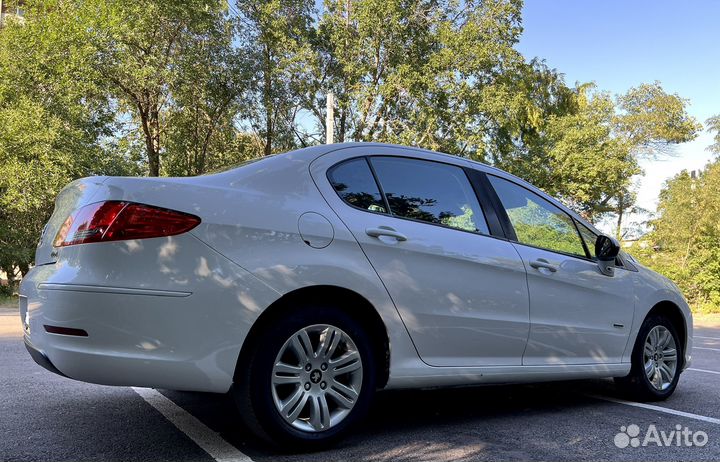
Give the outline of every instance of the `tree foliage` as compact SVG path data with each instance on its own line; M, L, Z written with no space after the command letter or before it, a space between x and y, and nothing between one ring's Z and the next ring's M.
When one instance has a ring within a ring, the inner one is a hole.
M141 131L147 159L148 173L152 176L160 175L161 158L166 152L166 138L193 160L195 167L191 172L204 165L209 145L214 139L217 126L235 113L232 104L238 100L238 76L242 76L230 48L232 38L222 0L157 0L150 2L129 2L122 0L65 0L59 9L72 11L69 21L78 22L85 32L81 39L86 40L93 51L94 65L100 75L100 81L109 96L118 102L120 110L129 115ZM189 102L197 114L178 117L178 113L184 112ZM189 149L177 137L195 138L193 147ZM174 115L173 126L168 125Z
M235 35L233 24L224 12L216 12L205 24L205 28L199 37L184 44L182 52L176 59L176 73L171 90L172 101L167 107L162 173L172 176L185 176L196 175L225 166L235 164L247 158L258 155L260 148L258 139L240 131L235 126L239 117L246 113L252 104L245 91L251 74L246 65L246 56L232 45Z
M715 154L720 156L720 115L715 115L707 120L706 123L708 131L715 133L714 137L714 141L712 145L707 148Z
M519 136L523 141L520 147L494 159L494 163L523 177L532 178L537 185L562 198L576 210L593 220L609 213L621 214L633 205L632 177L641 173L637 159L644 154L667 152L668 146L696 138L700 125L685 112L687 103L678 96L666 94L657 83L630 89L626 94L616 96L603 92L596 92L592 84L579 85L570 90L548 70L540 67L537 71L548 84L547 94L559 96L538 100L554 102L537 104L531 114L543 107L547 108L541 116L518 125Z
M523 58L514 48L521 32L520 21L521 1L469 1L464 4L431 0L368 0L362 1L328 0L318 23L315 67L307 105L319 128L325 129L325 96L329 91L335 94L338 107L335 116L335 138L341 141L381 141L422 146L455 154L483 158L487 142L487 128L494 111L499 111L499 100L505 86L502 78L523 64Z
M296 117L300 106L301 94L299 90L302 80L307 79L308 65L312 51L310 42L312 17L315 3L311 0L237 0L237 29L247 68L252 78L248 91L250 99L247 107L249 124L262 140L265 155L294 148L297 135Z
M94 174L197 175L253 157L319 143L325 138L327 93L335 94L334 136L337 141L378 141L413 145L488 162L531 181L593 220L615 213L619 220L634 205L633 176L639 175L638 157L668 153L668 146L695 138L699 125L686 113L687 101L663 90L659 83L642 84L622 95L607 94L586 83L567 85L562 74L538 58L527 59L516 48L522 29L522 0L325 0L320 9L314 0L156 0L144 2L117 0L27 0L25 22L9 21L0 34L0 267L26 267L32 260L34 244L60 187L74 178ZM720 128L715 117L710 126Z
M643 150L650 153L661 152L670 144L677 144L693 140L701 127L696 120L686 113L687 100L683 99L678 94L667 94L658 81L652 84L643 84L630 90L618 98L618 105L621 113L618 119L618 130L631 144L634 149Z
M85 43L72 40L77 31L70 23L59 29L48 28L48 24L59 20L51 10L37 21L9 22L0 33L0 268L12 275L17 269L24 273L32 259L38 236L52 209L55 196L63 186L75 178L96 174L139 174L135 167L106 142L112 131L113 106L97 83L98 78L91 64L92 49Z
M657 218L651 222L654 231L646 238L651 245L637 253L642 261L668 276L679 284L688 300L701 309L720 311L720 162L716 161L709 165L695 177L684 171L667 182L661 194Z

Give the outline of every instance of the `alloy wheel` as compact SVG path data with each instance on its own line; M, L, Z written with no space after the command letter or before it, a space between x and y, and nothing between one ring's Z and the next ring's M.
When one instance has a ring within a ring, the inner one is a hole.
M667 389L673 383L677 369L677 350L675 340L671 332L665 327L661 325L657 325L651 329L647 336L645 341L643 358L645 372L649 381L654 388L661 391Z
M309 432L321 432L333 427L346 418L357 402L362 386L363 368L360 354L355 344L348 334L335 326L323 324L316 324L301 329L291 336L280 349L273 366L271 379L273 400L277 410L285 421L298 430Z

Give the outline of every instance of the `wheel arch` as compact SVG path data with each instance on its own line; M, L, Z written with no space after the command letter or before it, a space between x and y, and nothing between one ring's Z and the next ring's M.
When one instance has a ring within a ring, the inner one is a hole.
M685 318L680 307L670 300L664 300L655 304L648 312L643 321L653 315L662 315L669 319L676 329L680 338L680 342L683 347L683 353L681 356L681 363L680 367L684 368L686 350L688 345L687 341L688 331Z
M243 342L233 376L235 382L238 378L238 372L249 360L252 347L259 339L264 331L275 320L292 310L299 304L306 304L314 302L319 302L326 304L330 301L342 299L344 304L335 306L352 317L367 329L373 341L371 345L375 354L377 369L377 382L378 388L382 388L386 385L389 378L390 354L389 336L386 326L376 308L362 295L350 289L331 285L318 285L299 288L285 294L263 311L253 324Z

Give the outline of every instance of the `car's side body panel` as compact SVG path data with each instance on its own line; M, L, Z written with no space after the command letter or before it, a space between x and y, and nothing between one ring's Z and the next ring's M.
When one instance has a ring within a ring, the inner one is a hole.
M399 316L380 279L370 265L354 237L325 201L312 180L308 166L313 157L306 151L300 151L287 157L269 176L258 172L248 177L234 180L232 185L242 189L231 207L227 207L222 215L206 219L192 233L244 268L278 293L283 295L307 287L327 285L348 289L362 296L377 310L387 329L391 347L390 375L392 380L395 363L417 358L417 353ZM309 213L323 217L332 226L332 239L328 245L317 248L306 243L299 230L298 220ZM246 200L251 192L253 200Z
M628 340L622 358L622 364L629 364L634 343L642 323L651 309L660 303L669 302L676 306L684 319L687 336L685 348L685 359L683 363L685 368L689 367L692 357L692 338L693 324L692 313L679 288L669 280L663 276L643 267L633 260L628 266L632 268L639 268L639 271L630 271L634 286L633 290L635 298L632 327L628 333ZM511 174L487 165L471 161L465 161L471 166L479 170L514 182L530 190L564 211L574 219L597 234L602 234L598 229L578 214L565 206L561 202L524 180ZM623 258L627 261L627 255Z
M194 294L188 297L106 296L114 301L105 303L108 313L93 313L97 319L116 319L117 328L135 332L138 321L157 330L124 341L132 344L128 362L139 364L144 380L119 363L112 376L98 375L91 355L75 356L75 361L64 362L53 350L45 353L65 375L87 381L110 384L129 384L206 391L228 391L241 347L250 327L263 311L283 295L298 289L318 285L333 285L350 289L364 297L377 309L387 328L393 350L392 358L418 357L390 298L353 237L329 208L312 181L308 169L313 149L304 152L268 159L229 173L184 179L109 178L94 196L95 200L120 200L147 203L201 216L202 224L188 234L171 238L80 245L59 249L57 263L32 270L22 287L30 301L30 313L42 313L42 320L56 311L67 314L58 318L61 325L81 328L87 323L78 316L98 297L98 293L78 292L62 291L62 297L50 303L36 303L61 292L38 289L39 281L63 284L100 285L135 289L188 291ZM306 244L299 232L298 219L307 212L313 212L327 218L333 229L332 242L320 250ZM180 344L157 337L168 328L165 322L178 322L179 338L189 350L204 344L215 350L214 368L197 366L204 359L191 360L178 354ZM121 356L126 354L102 342L98 352ZM110 274L92 273L93 268L109 267L108 262L113 262ZM213 329L204 329L201 321L219 324ZM143 364L152 365L157 374L148 374ZM91 336L104 331L94 327L87 329ZM88 273L67 263L73 262L88 268ZM171 374L161 363L177 366ZM166 347L162 349L152 347L154 340ZM45 352L49 345L35 345ZM152 319L144 319L147 313L156 314ZM84 339L61 339L73 343ZM192 338L187 334L190 325L193 330ZM173 386L173 377L181 377Z
M660 304L670 302L678 308L685 322L686 340L684 347L684 355L683 368L690 367L692 360L693 334L693 320L692 313L679 288L667 278L652 271L639 264L635 263L638 268L634 282L635 309L632 329L629 335L630 339L622 360L629 362L634 340L637 336L643 321L647 316L651 309Z
M524 245L515 244L527 267L527 280L530 293L531 330L523 360L523 365L588 364L621 363L632 323L634 310L634 285L635 273L622 269L616 269L612 277L602 274L595 262ZM555 272L531 267L531 263L542 259L557 268Z
M374 146L345 149L324 155L310 166L316 184L330 205L351 231L386 287L400 313L423 360L433 366L520 365L528 334L529 322L527 287L524 266L510 243L503 239L361 210L344 203L335 192L326 175L328 168L342 161L363 156L408 156L408 151L401 149ZM393 228L408 238L400 243L393 238L375 237L367 235L366 228Z
M76 205L101 200L123 200L150 204L200 216L202 224L186 234L173 237L70 246L54 250L46 245L39 252L42 264L32 269L22 283L21 294L30 325L25 339L45 355L64 375L97 383L223 392L229 389L241 347L251 326L262 312L287 293L310 286L333 285L354 291L372 303L384 322L390 341L390 376L387 388L417 387L626 375L629 370L629 348L625 348L622 363L548 366L494 365L482 361L443 367L433 367L421 360L398 310L410 310L419 300L397 306L355 237L330 204L334 193L311 176L311 164L332 152L337 160L355 155L351 150L387 151L476 169L521 182L511 175L467 160L416 149L367 143L315 147L278 156L219 174L192 178L102 178L81 180L91 187L75 189L72 201ZM654 304L667 299L681 308L691 335L692 323L687 305L674 287L663 278L643 269L633 274L636 306L629 343L633 342L643 317ZM45 333L44 324L85 329L89 337L74 337ZM528 294L519 293L515 299L519 310L500 324L528 318L519 301ZM509 329L519 339L526 326ZM538 192L557 205L556 200ZM448 358L450 351L437 356Z

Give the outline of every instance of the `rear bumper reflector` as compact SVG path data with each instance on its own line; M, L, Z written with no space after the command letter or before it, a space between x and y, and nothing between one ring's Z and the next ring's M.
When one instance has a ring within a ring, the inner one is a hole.
M88 337L88 333L83 329L60 327L59 326L43 325L46 332L54 334L66 335L73 336Z

